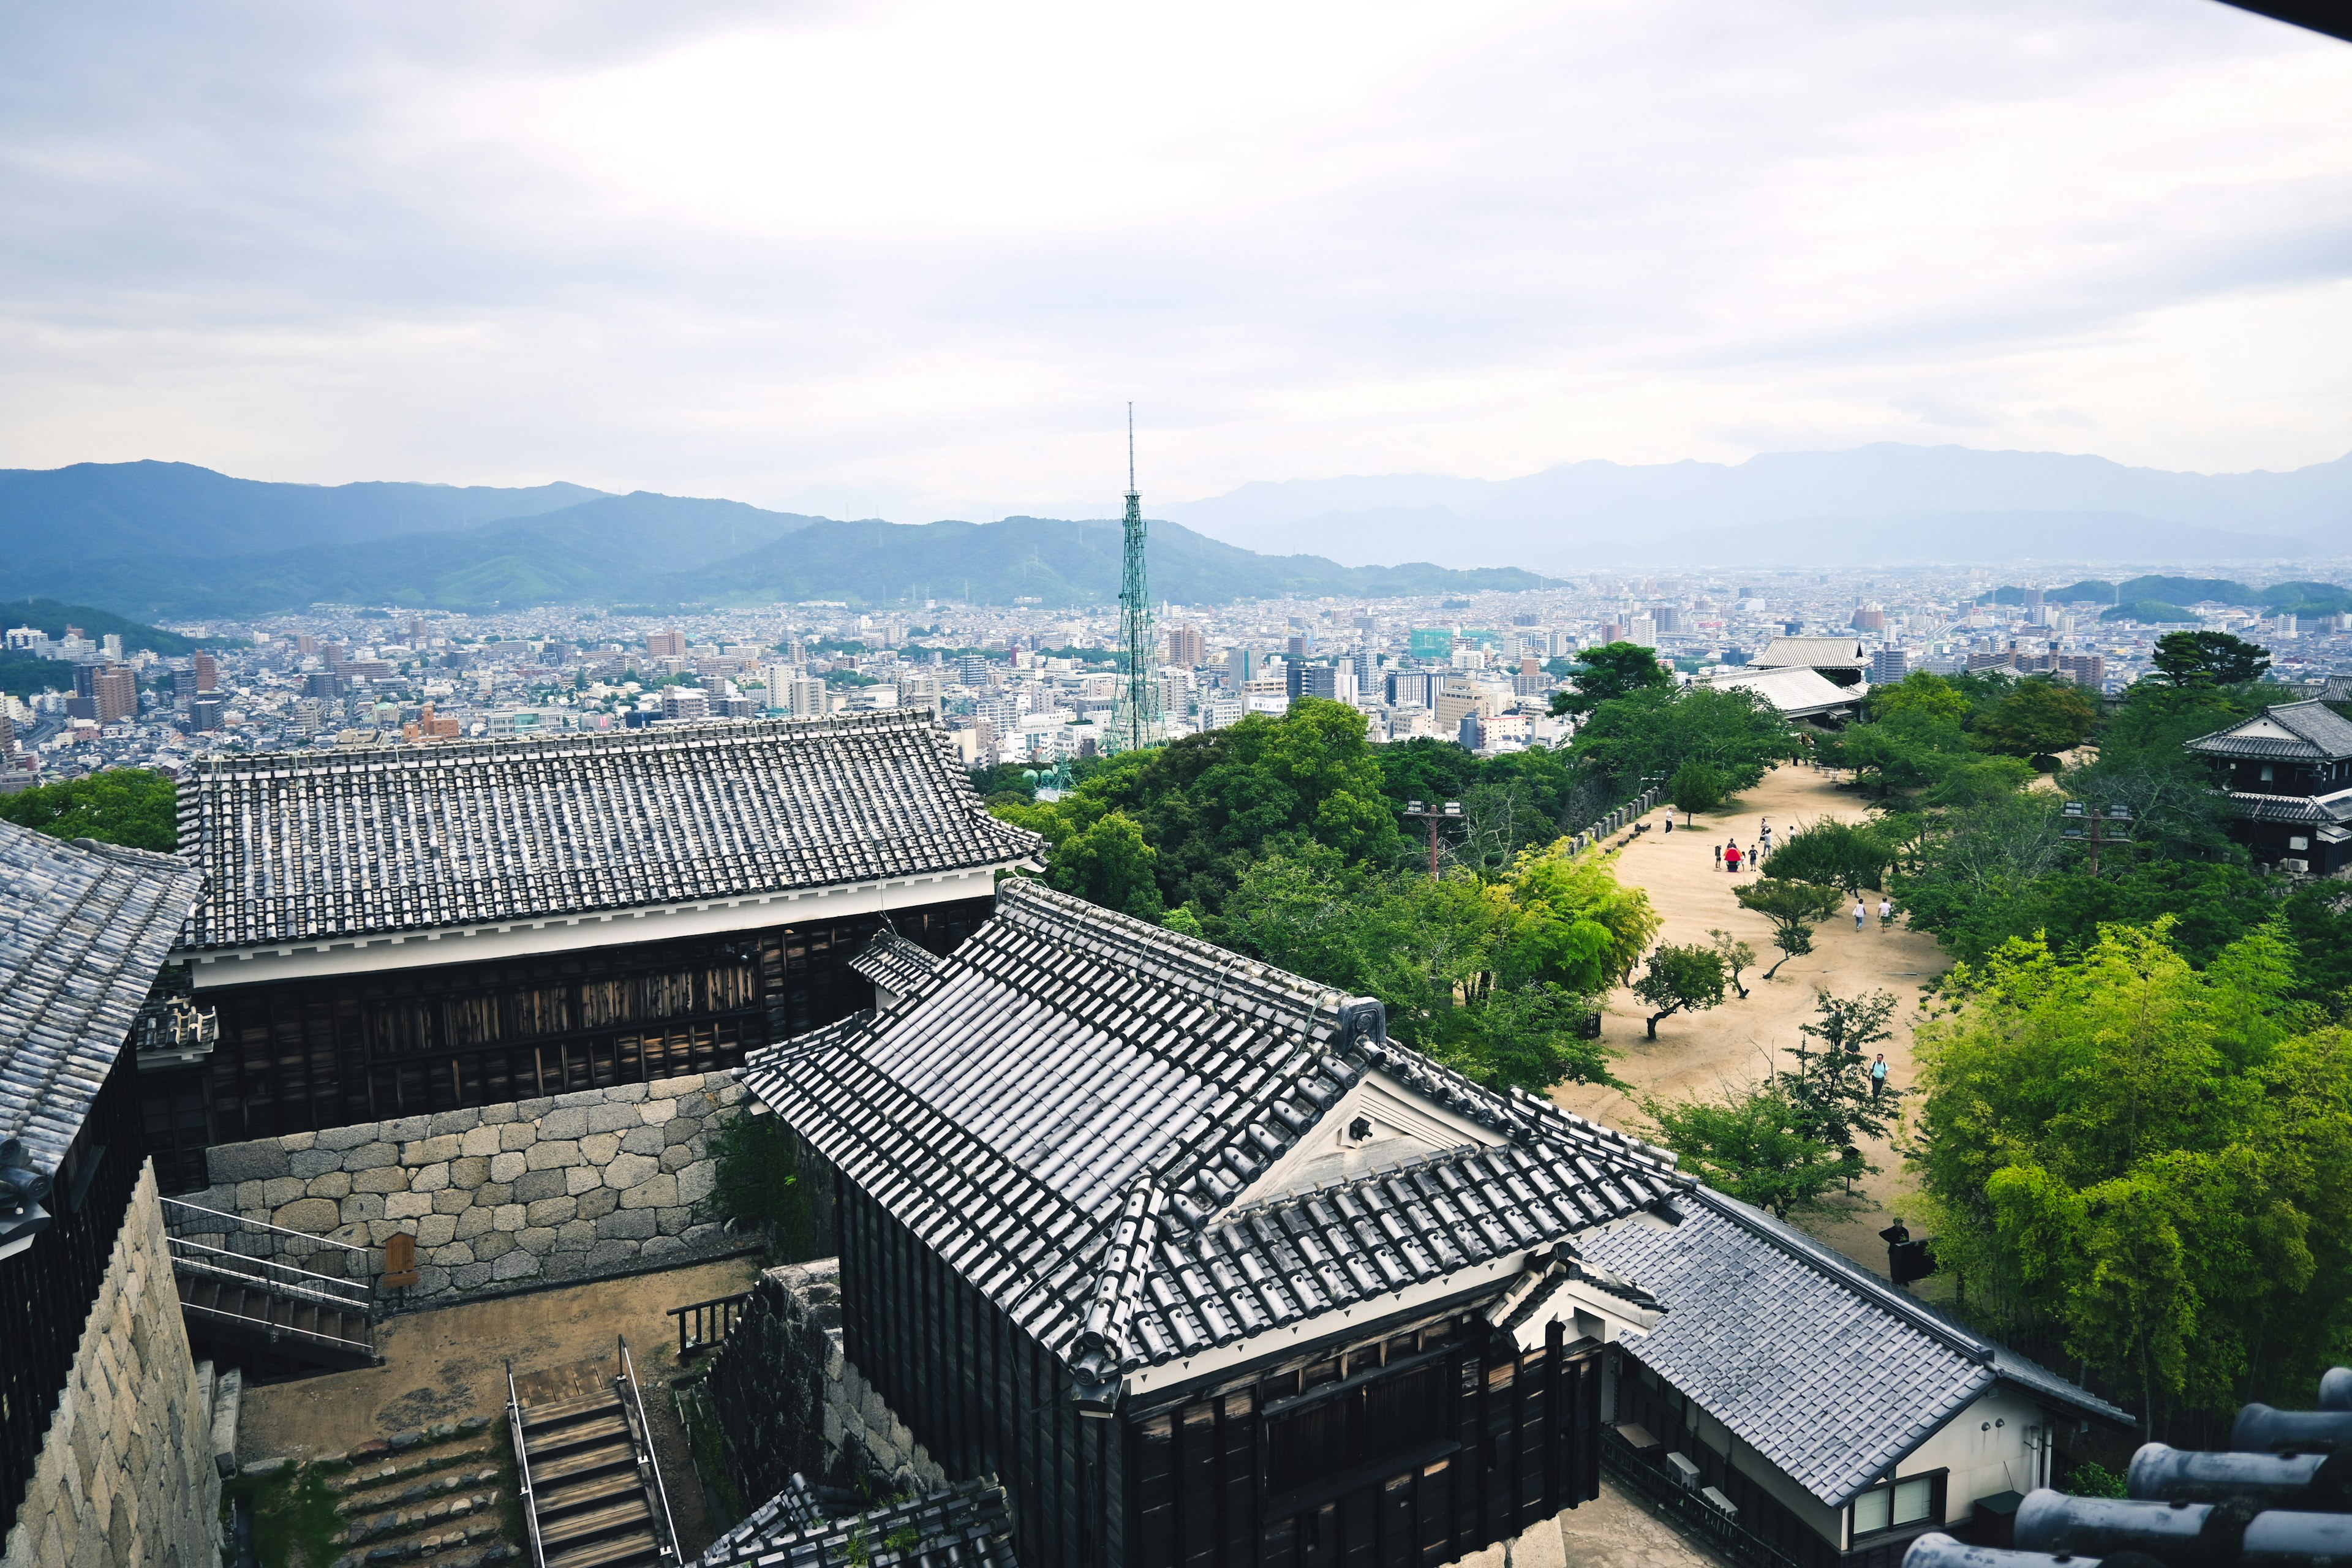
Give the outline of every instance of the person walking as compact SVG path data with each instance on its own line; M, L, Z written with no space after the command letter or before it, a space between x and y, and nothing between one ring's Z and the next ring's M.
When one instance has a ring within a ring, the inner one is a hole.
M1880 1098L1885 1088L1887 1074L1887 1066L1884 1054L1880 1053L1875 1058L1869 1070L1874 1100Z
M1878 910L1881 930L1891 929L1894 916L1894 910L1890 898L1883 895Z
M1719 843L1714 846L1714 857L1716 868L1718 872L1723 871L1725 856L1723 845Z
M1868 911L1866 903L1858 897L1853 911L1855 921L1855 930L1859 932L1864 929Z

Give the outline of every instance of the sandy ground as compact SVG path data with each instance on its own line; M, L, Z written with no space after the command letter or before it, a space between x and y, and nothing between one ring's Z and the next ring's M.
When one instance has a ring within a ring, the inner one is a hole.
M1792 1064L1783 1052L1801 1044L1799 1026L1813 1018L1817 987L1847 996L1882 989L1898 999L1894 1037L1884 1044L1893 1085L1907 1088L1912 1079L1912 1030L1920 988L1949 966L1932 938L1903 928L1881 929L1873 894L1865 930L1856 933L1850 905L1818 931L1812 953L1787 961L1769 983L1759 978L1779 958L1767 920L1738 906L1732 875L1717 868L1714 847L1734 837L1748 851L1767 819L1779 841L1806 823L1830 818L1860 821L1868 816L1859 796L1835 789L1830 773L1786 765L1718 813L1699 815L1692 829L1664 832L1665 810L1647 816L1651 828L1618 855L1620 879L1644 889L1663 919L1660 942L1706 943L1712 928L1727 931L1755 948L1759 964L1742 977L1751 995L1698 1014L1678 1014L1660 1023L1657 1041L1644 1040L1645 1006L1627 990L1614 992L1604 1011L1603 1042L1622 1054L1612 1069L1634 1088L1633 1093L1571 1083L1553 1091L1557 1104L1639 1135L1648 1131L1638 1102L1644 1097L1704 1098L1761 1081L1769 1068ZM1864 1149L1879 1172L1860 1184L1849 1213L1810 1216L1804 1227L1861 1264L1885 1274L1887 1255L1876 1234L1899 1209L1905 1184L1898 1158L1881 1142Z
M236 1444L241 1460L340 1453L370 1439L476 1414L503 1417L509 1359L518 1375L614 1355L616 1336L627 1337L681 1538L706 1542L710 1532L667 1384L678 1370L675 1321L668 1309L739 1293L757 1279L758 1262L747 1256L673 1270L551 1289L396 1316L378 1324L376 1342L384 1360L380 1366L252 1388L245 1394Z
M1604 1471L1597 1499L1536 1525L1517 1538L1458 1560L1454 1568L1565 1568L1572 1563L1581 1568L1721 1568L1719 1559L1653 1513Z

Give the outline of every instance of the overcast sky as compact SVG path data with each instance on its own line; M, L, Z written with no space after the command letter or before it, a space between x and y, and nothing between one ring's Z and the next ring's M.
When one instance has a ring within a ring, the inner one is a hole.
M1253 480L1403 470L1504 478L1587 457L1648 462L1900 441L2094 452L2135 464L2209 470L2298 467L2352 448L2352 47L2202 0L1497 3L1278 5L11 5L0 22L0 467L170 457L257 478L591 483L893 519L1117 514L1125 400L1136 400L1146 500L1189 500Z

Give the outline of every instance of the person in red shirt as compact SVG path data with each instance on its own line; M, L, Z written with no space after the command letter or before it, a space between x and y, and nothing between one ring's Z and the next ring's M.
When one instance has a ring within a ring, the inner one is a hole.
M1725 853L1726 863L1729 871L1736 875L1739 870L1741 857L1741 852L1736 842L1728 846Z

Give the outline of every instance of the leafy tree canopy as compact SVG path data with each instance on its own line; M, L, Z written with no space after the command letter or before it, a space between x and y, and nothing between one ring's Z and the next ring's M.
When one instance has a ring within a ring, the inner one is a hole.
M2258 679L2271 666L2268 650L2230 634L2209 630L2169 633L2159 638L2151 658L2158 678L2173 686L2237 685Z
M1990 751L2024 758L2054 754L2079 746L2090 733L2099 716L2096 703L2088 694L2071 683L2038 676L2016 682L1990 711L1979 717L1976 731L1979 742Z
M1766 1087L1727 1091L1717 1100L1684 1101L1645 1100L1643 1110L1657 1128L1659 1141L1683 1157L1688 1169L1733 1197L1786 1218L1823 1207L1826 1195L1846 1179L1850 1170L1841 1152L1806 1131L1801 1112L1786 1095Z
M176 849L177 818L176 785L168 775L149 770L109 769L82 777L0 796L0 818L67 840L85 837L166 854Z
M1913 1156L1927 1198L1941 1271L1964 1277L1970 1306L2000 1329L2050 1327L2153 1422L2164 1407L2219 1414L2249 1398L2307 1404L2316 1377L2352 1330L2352 1034L2316 1025L2315 1009L2294 1000L2295 952L2285 931L2268 926L2223 949L2200 972L2175 948L2171 920L2143 928L2108 927L2090 948L2068 958L2021 941L1956 971L1945 988L1957 1011L1919 1029L1924 1098Z
M1797 735L1780 711L1751 690L1694 685L1686 687L1650 687L1600 704L1573 738L1571 752L1629 792L1642 778L1671 779L1685 762L1703 762L1716 770L1729 794L1754 787L1771 765L1796 753Z
M1655 649L1622 640L1581 650L1570 673L1577 687L1574 692L1558 694L1553 705L1555 713L1587 714L1603 704L1642 690L1671 689L1676 684L1674 676L1659 666Z
M1896 851L1889 830L1875 824L1854 824L1834 819L1825 819L1800 828L1776 846L1769 861L1772 878L1833 887L1850 894L1884 886L1885 870Z

